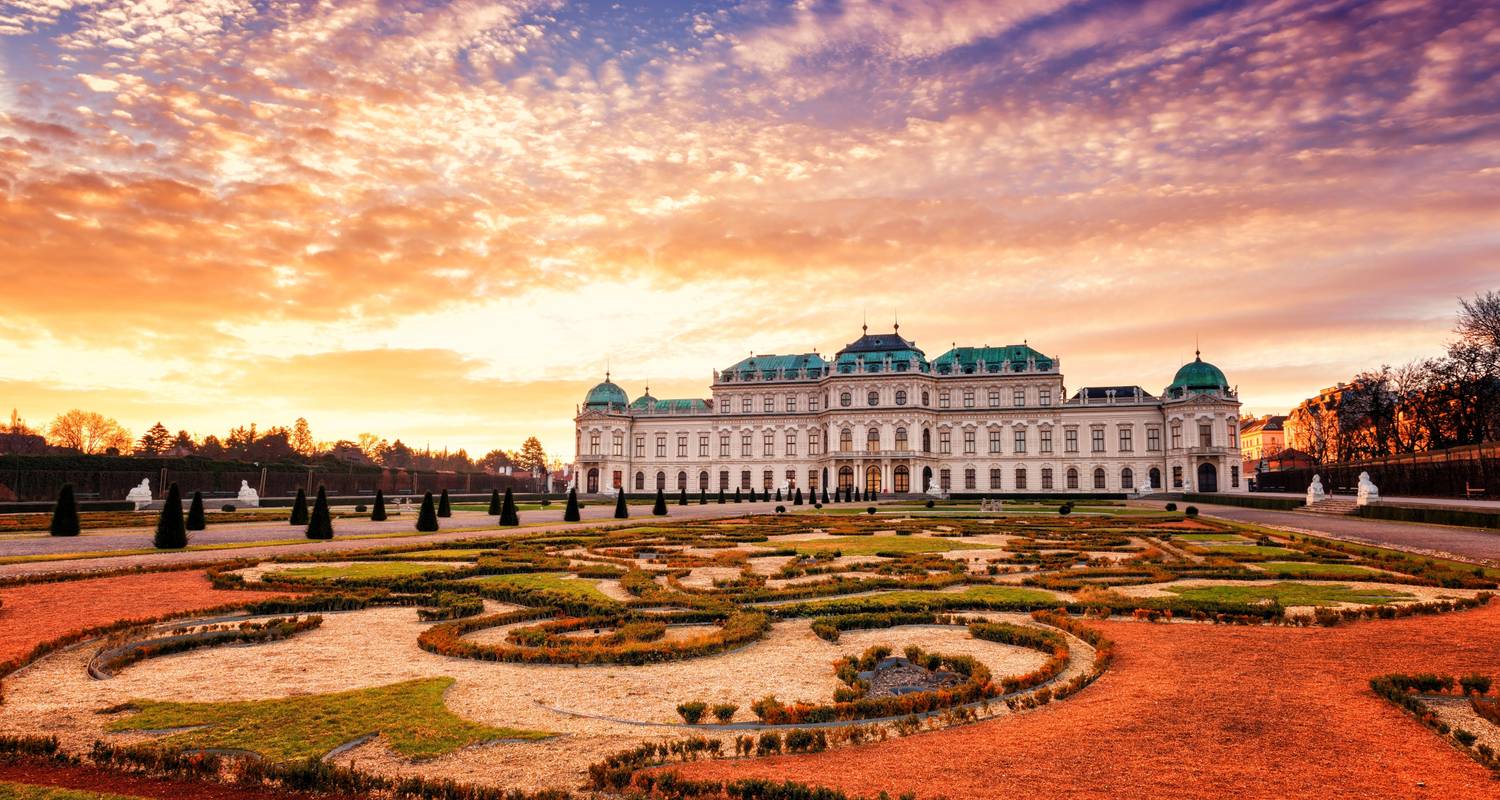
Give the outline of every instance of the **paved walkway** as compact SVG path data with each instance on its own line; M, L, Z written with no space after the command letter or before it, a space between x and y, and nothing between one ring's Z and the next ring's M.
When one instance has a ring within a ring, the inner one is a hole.
M1500 512L1500 499L1471 499L1440 497L1419 497L1382 495L1380 502L1387 505L1452 508L1462 510L1485 512ZM1305 493L1271 492L1257 492L1250 496L1305 500ZM1339 495L1343 497L1353 497L1353 495Z
M1203 514L1235 521L1246 522L1316 534L1358 543L1386 546L1432 555L1453 557L1466 561L1483 562L1489 565L1500 566L1500 530L1399 522L1352 517L1283 511L1277 511L1197 503Z
M304 540L304 526L290 526L283 522L223 523L193 534L192 545L297 539L297 543L126 555L0 565L0 578L28 574L104 571L134 566L209 563L228 559L339 552L351 552L424 543L436 544L464 539L585 527L642 525L654 520L708 519L754 513L771 513L778 502L668 505L668 518L653 517L647 505L631 505L631 519L614 520L612 505L583 506L581 523L560 522L564 507L519 512L522 528L499 528L494 518L481 512L455 511L452 517L440 521L444 530L424 535L414 531L415 512L380 523L363 520L334 520L336 539L326 541ZM52 537L44 533L0 539L0 557L84 552L129 551L151 547L153 528L104 529L77 537ZM337 538L373 534L398 534L373 538Z

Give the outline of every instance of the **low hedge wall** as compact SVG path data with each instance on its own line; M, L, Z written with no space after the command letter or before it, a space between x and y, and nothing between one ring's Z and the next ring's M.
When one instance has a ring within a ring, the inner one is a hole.
M561 620L538 631L540 638L521 636L522 641L532 638L543 643L539 648L512 644L482 644L464 640L462 636L478 630L551 617L557 609L530 609L439 624L420 634L418 644L425 650L442 655L487 661L584 665L609 664L637 665L693 658L715 654L761 638L770 628L769 618L764 614L749 612L733 613L723 620L719 633L689 639L605 642L603 637L570 644L554 635L565 630L592 627L618 626L636 622L662 622L662 618L634 618L621 615L573 620ZM706 621L695 613L687 617L696 622Z
M1201 493L1183 493L1183 502L1238 506L1269 510L1292 510L1306 504L1302 498L1269 497L1250 494L1218 493L1207 494Z
M1356 514L1365 518L1444 525L1483 528L1500 529L1500 512L1485 512L1446 508L1402 506L1379 504L1358 507Z

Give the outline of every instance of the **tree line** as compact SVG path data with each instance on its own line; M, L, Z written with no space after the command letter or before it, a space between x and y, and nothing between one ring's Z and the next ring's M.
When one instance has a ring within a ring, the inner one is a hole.
M356 440L317 441L306 418L299 418L290 426L271 426L260 430L255 423L231 428L222 438L212 433L199 438L185 430L172 431L159 421L137 438L116 420L97 412L74 409L59 414L43 430L32 429L13 410L9 425L0 425L0 453L31 454L58 453L159 457L201 457L214 460L283 463L327 462L365 464L401 469L499 472L546 470L550 462L538 438L529 436L517 450L494 449L475 459L465 449L436 451L411 447L398 438L394 442L370 433L361 433Z
M1346 384L1307 401L1292 411L1287 420L1288 445L1309 454L1319 463L1337 463L1380 458L1500 440L1500 292L1491 291L1460 300L1454 339L1440 356L1418 359L1395 368L1388 365L1359 373Z

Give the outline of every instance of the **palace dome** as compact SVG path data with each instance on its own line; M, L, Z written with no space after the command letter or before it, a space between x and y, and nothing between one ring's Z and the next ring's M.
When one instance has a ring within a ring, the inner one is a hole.
M587 393L583 404L585 408L592 409L615 410L624 410L628 403L628 397L623 389L611 381L607 375L606 380L592 387Z
M1172 382L1167 388L1166 397L1181 397L1189 393L1200 394L1214 392L1227 394L1230 390L1225 374L1216 366L1201 359L1201 355L1195 353L1195 360L1182 366L1176 373Z

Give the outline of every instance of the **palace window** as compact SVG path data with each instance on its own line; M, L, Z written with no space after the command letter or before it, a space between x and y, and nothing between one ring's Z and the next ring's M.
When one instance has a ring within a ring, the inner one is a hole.
M1074 490L1079 489L1079 475L1077 469L1070 467L1065 471L1065 485L1067 489Z
M1237 488L1239 487L1240 475L1240 467L1237 465L1231 465L1231 483L1232 487Z
M1052 428L1039 428L1039 453L1053 453L1053 447Z
M740 477L740 488L745 489L750 489L751 487L752 474L750 470L742 470Z
M810 469L808 472L808 487L810 492L816 493L819 488L819 471L816 469ZM815 498L811 502L817 502Z
M992 490L998 490L1002 489L1002 478L1003 472L1001 468L991 468L989 471L989 488Z
M1027 470L1023 467L1017 467L1015 470L1015 489L1020 490L1025 490L1028 488L1027 479Z
M1000 454L1002 451L1002 431L998 428L989 428L989 452L992 454Z
M947 390L943 390L939 392L939 408L949 408L951 405L951 399L950 397L951 393Z
M728 458L730 455L730 436L727 434L720 434L719 441L719 454L721 458Z
M719 473L718 487L720 491L724 491L729 488L730 474L728 470L721 470Z
M1174 466L1172 469L1173 488L1182 488L1183 484L1182 466Z
M1120 452L1133 452L1133 428L1129 426L1122 426L1119 430L1119 448Z
M785 436L786 456L795 456L797 452L797 431L788 431Z
M1174 449L1180 449L1182 446L1182 431L1180 423L1174 423L1171 427L1171 447Z
M774 411L774 397L769 395L764 397L763 406L765 412L769 413Z
M768 469L763 471L763 490L768 493L773 489L774 474L772 470Z
M615 433L612 438L612 452L615 457L623 457L623 450L624 436L620 433Z
M895 449L899 451L904 451L908 450L908 436L906 427L897 427L895 430Z
M1201 422L1199 425L1199 446L1205 448L1212 447L1212 425L1208 422Z
M645 476L643 472L639 471L635 473L634 484L634 489L637 491L643 491L645 487Z
M751 413L753 408L752 402L752 397L746 396L742 398L742 409L743 413Z
M793 396L787 396L785 402L787 412L796 412L797 400L796 396L792 395Z
M1078 453L1078 432L1076 427L1069 427L1065 429L1065 452L1070 453Z
M966 490L974 490L977 488L976 469L971 467L965 469L964 483Z
M1050 406L1052 403L1052 393L1050 389L1046 388L1039 389L1039 406Z
M590 454L595 455L599 455L600 443L600 434L596 432L590 434Z
M685 458L688 454L688 438L686 434L678 436L677 445L677 454L679 458Z
M995 388L991 388L988 392L988 403L991 408L1000 407L1001 398L1000 391Z
M752 435L749 431L741 434L741 448L742 456L747 458L753 455Z
M656 457L665 459L667 450L666 436L662 435L656 437Z
M1105 452L1105 443L1104 430L1101 428L1093 428L1091 431L1091 452L1097 453L1101 453Z
M940 471L940 487L943 492L947 492L951 490L951 470L948 468L942 468Z
M699 439L699 457L708 457L710 454L710 437L706 434L700 434Z
M1159 452L1161 449L1161 429L1156 426L1147 427L1147 452Z
M1228 447L1238 447L1238 428L1236 420L1231 419L1226 422Z
M658 471L655 478L656 488L659 490L665 490L666 486L666 476L664 472Z
M796 475L795 470L789 469L785 472L786 481L788 488L788 492L790 492L796 487Z
M976 435L974 429L965 429L964 434L964 454L974 454L976 451Z
M1045 467L1041 469L1041 489L1045 491L1053 489L1053 472L1051 468Z
M645 436L635 436L635 458L645 458Z
M899 406L904 406L907 401L907 394L905 390L896 390L895 395L895 403Z
M809 431L808 438L809 442L808 447L808 451L809 455L816 455L820 453L821 436L819 430L813 429Z
M1023 454L1027 452L1026 443L1026 429L1022 427L1018 427L1014 429L1013 453L1018 454Z
M839 450L842 452L852 452L852 429L845 428L840 430L839 435Z
M1025 392L1024 388L1015 388L1013 391L1013 406L1020 407L1025 406Z
M939 431L939 453L944 454L951 453L951 432L945 429Z
M770 431L763 432L763 456L774 456L774 433Z
M878 428L873 426L867 429L867 452L877 452L881 449L880 442L880 434Z
M923 390L921 394L921 405L925 407L929 405L930 402L929 393L927 390Z
M706 491L709 487L709 473L706 471L700 471L699 475L698 484L700 491Z
M686 471L679 471L677 478L677 487L679 491L685 491L688 484L688 477Z
M1120 481L1121 481L1121 488L1128 490L1134 488L1133 471L1128 467L1122 469Z
M867 402L869 406L877 406L879 401L878 392L874 391L869 391L867 395Z
M964 408L973 408L975 405L975 393L973 389L965 389L963 392L963 402Z
M726 396L718 406L720 413L726 414L731 413L732 399Z
M819 408L819 398L817 394L813 394L808 397L809 402L808 405L809 411L817 412Z
M840 394L840 405L843 407L850 407L852 404L852 393L845 391Z
M1093 487L1097 490L1102 490L1107 488L1106 473L1103 468L1095 468L1093 472Z

